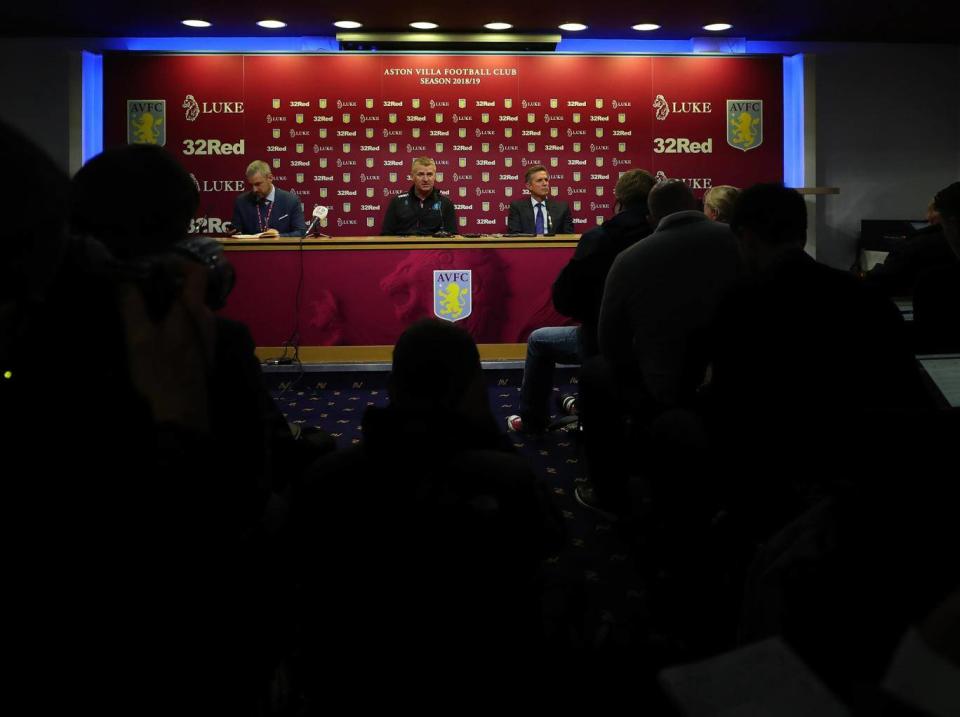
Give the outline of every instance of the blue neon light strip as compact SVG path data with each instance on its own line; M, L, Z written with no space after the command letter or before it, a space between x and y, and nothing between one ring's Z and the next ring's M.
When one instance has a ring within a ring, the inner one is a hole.
M81 119L81 159L84 164L91 158L103 151L103 59L102 55L84 51L82 55L82 66L81 89L82 100Z
M108 40L109 47L104 49L134 51L198 53L292 53L339 52L339 44L335 37L317 36L315 37L168 37L146 38L115 38Z
M803 54L783 57L783 65L783 182L788 187L805 187L804 158L805 151L804 140L804 87Z

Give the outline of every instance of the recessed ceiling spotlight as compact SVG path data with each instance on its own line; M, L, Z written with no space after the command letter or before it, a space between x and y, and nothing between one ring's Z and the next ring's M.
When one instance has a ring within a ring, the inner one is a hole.
M419 21L410 23L410 27L420 30L430 30L438 28L438 25L435 23L423 21Z
M211 23L207 21L203 20L195 19L182 20L182 24L189 27L198 28L204 28L211 27Z
M277 20L261 20L256 23L258 26L269 29L278 29L288 26L284 22Z
M503 22L492 22L484 25L485 29L501 31L502 30L507 30L513 28L512 24Z
M651 23L643 23L632 26L632 29L639 31L654 31L660 29L661 27L660 25Z
M715 23L702 26L704 30L712 32L716 32L728 30L734 27L730 24L726 23Z
M565 23L560 25L559 24L559 29L572 32L581 31L587 29L587 27L585 24L577 23Z
M361 28L362 24L359 22L347 20L341 20L333 23L336 27L344 29L354 29Z

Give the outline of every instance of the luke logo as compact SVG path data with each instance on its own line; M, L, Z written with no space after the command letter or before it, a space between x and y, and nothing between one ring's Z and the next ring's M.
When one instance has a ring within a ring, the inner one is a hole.
M185 110L185 119L190 122L195 122L200 113L200 107L196 100L192 94L187 94L181 107Z
M745 152L761 145L763 140L763 124L762 120L763 100L741 100L727 100L727 141L730 146Z
M127 100L127 109L128 144L150 144L163 146L166 142L165 121L165 100Z
M657 120L662 121L666 119L670 112L668 103L662 94L658 94L655 99L653 106L656 111L655 116Z
M438 318L453 322L467 318L472 312L472 270L434 270L433 274L434 280L434 313Z

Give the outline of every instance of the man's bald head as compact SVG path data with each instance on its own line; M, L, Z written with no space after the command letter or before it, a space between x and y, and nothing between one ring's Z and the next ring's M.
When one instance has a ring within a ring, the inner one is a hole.
M647 197L648 209L654 225L658 224L663 218L671 214L682 211L699 209L698 202L687 185L679 179L669 179L654 186Z

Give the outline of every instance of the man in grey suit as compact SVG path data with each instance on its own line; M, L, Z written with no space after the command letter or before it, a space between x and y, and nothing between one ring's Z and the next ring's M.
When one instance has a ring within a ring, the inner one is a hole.
M543 165L534 165L527 169L525 175L526 186L531 197L512 202L509 209L508 224L508 233L542 235L574 233L572 218L567 204L550 198L549 173Z

